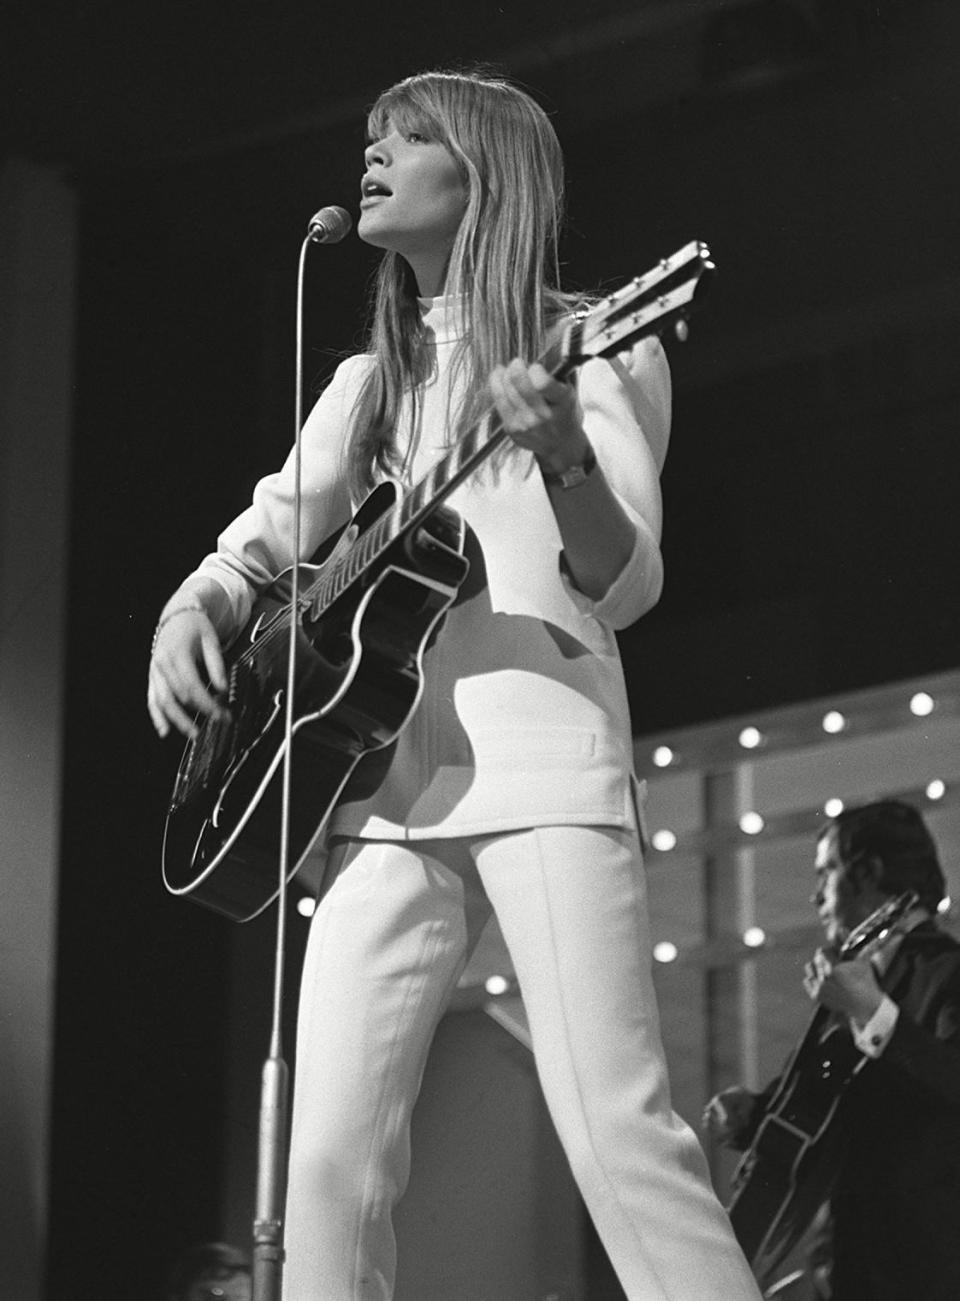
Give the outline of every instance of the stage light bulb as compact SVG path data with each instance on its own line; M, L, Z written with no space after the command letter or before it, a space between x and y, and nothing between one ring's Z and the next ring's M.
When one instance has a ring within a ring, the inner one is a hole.
M765 824L762 815L755 811L747 811L740 817L739 822L740 829L746 834L753 835L759 834L763 829Z
M847 721L842 713L835 710L831 710L826 713L822 720L822 729L829 734L837 734L843 731L847 725Z
M758 926L751 926L746 929L743 934L743 943L748 947L754 948L761 947L766 941L766 935L764 929Z
M299 914L306 918L310 918L314 914L316 906L316 900L311 896L303 896L298 901L296 907Z
M935 703L932 697L927 693L922 691L915 694L911 699L909 705L911 712L916 716L921 717L929 715L934 709Z
M936 910L939 914L944 915L948 913L952 906L952 901L949 895L941 899Z
M946 792L946 784L940 779L934 779L926 786L926 795L931 800L937 800L942 799Z
M671 942L667 941L661 941L656 944L653 949L653 955L655 960L662 963L668 963L676 960L678 953L677 947Z
M844 803L842 799L836 798L829 798L824 805L824 812L828 817L833 818L837 817L844 810Z
M668 767L672 762L674 758L674 752L669 746L661 745L655 749L652 756L652 760L655 766L662 768Z
M675 848L677 841L675 833L668 829L659 829L651 836L651 843L655 849L661 852L668 852Z
M746 749L751 749L756 748L761 744L762 738L761 732L755 726L748 726L741 731L738 738L741 746Z
M506 978L501 975L494 975L487 978L484 986L487 993L493 996L505 994L510 989L510 983Z

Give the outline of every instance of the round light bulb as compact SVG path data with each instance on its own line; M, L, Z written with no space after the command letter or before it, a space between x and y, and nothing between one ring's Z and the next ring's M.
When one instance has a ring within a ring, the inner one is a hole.
M913 695L909 703L910 710L916 716L921 717L929 715L935 707L935 703L932 697L926 692L921 691Z

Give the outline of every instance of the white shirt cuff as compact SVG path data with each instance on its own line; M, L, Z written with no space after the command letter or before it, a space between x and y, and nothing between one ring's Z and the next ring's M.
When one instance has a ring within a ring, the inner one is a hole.
M861 1027L856 1021L851 1020L851 1028L855 1043L859 1050L869 1057L876 1058L882 1054L893 1033L899 1017L899 1006L885 994L879 1007L867 1023Z

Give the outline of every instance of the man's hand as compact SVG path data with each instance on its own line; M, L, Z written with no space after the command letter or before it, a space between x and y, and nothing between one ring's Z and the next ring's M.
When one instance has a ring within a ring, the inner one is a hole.
M703 1124L724 1147L737 1148L746 1147L746 1135L752 1122L757 1103L756 1096L744 1087L737 1085L720 1092L707 1103L703 1113Z
M878 1009L884 997L868 955L840 962L834 948L820 948L806 965L803 980L804 987L810 998L825 1007L855 1021L861 1026L866 1024Z

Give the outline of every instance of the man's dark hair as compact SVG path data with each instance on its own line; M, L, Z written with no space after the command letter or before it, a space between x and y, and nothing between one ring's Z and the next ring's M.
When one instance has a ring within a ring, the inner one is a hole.
M881 865L881 873L876 883L881 891L894 895L909 890L916 891L921 905L934 914L946 891L945 878L940 864L936 845L919 811L910 805L898 800L884 800L845 809L823 828L821 837L832 830L836 832L836 849L841 860L846 866L869 858Z

